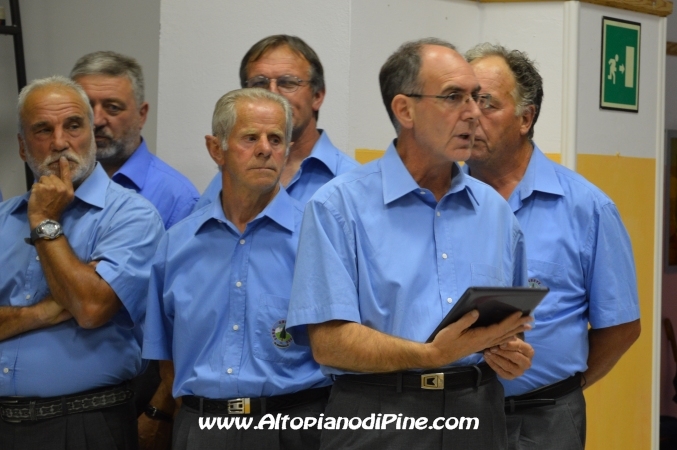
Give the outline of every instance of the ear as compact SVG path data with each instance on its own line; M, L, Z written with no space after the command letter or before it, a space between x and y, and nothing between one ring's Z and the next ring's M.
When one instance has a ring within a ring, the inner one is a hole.
M211 135L205 135L205 141L206 147L211 157L218 166L222 167L225 161L224 158L224 151L222 148L220 140L218 137Z
M25 145L24 139L22 138L20 134L17 134L18 141L19 145L19 152L21 159L25 162L27 161Z
M140 119L140 129L142 129L147 119L147 115L149 110L149 104L146 102L144 102L139 109Z
M534 121L536 109L535 105L530 105L525 108L520 119L521 120L520 127L520 133L522 136L526 136L531 128Z
M402 94L397 94L393 99L391 103L391 107L394 115L400 124L401 127L409 129L413 128L414 124L415 114L413 107L412 99Z
M317 92L313 94L313 98L312 107L313 111L315 112L319 111L325 97L326 92L325 89L321 89L323 90Z

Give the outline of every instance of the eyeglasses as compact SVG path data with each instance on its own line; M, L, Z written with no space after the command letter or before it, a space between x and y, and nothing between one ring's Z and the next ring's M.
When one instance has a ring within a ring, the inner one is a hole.
M309 82L309 80L303 80L297 77L289 75L284 75L277 78L270 78L263 76L256 76L246 81L246 86L250 88L258 88L269 89L271 81L275 79L278 90L285 93L292 93L298 90L300 87Z
M480 109L488 109L491 105L492 96L489 94L481 94L475 93L467 94L456 92L454 92L447 95L434 95L412 94L402 94L408 97L419 98L436 98L444 100L444 102L454 108L459 108L471 99L477 104Z

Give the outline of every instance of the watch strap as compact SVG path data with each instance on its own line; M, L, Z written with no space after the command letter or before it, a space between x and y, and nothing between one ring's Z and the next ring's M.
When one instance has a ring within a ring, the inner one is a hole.
M169 423L173 423L173 418L171 414L162 411L150 404L147 404L145 411L145 415L152 419L164 421Z

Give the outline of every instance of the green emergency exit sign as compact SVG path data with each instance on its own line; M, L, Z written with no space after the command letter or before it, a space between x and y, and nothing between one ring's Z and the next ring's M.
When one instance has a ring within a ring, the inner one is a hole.
M640 48L641 24L607 17L603 17L602 24L602 61L600 107L606 109L611 109L636 112L638 111L639 86Z

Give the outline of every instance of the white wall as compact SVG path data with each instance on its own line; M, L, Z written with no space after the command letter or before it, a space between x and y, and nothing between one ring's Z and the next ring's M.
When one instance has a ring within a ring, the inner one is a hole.
M142 2L131 0L118 0L109 2L82 0L33 0L20 2L27 80L58 74L67 75L78 58L87 53L99 50L112 50L135 57L144 68L146 98L150 105L150 112L143 134L152 151L156 143L160 6L161 0L146 0ZM0 188L6 198L26 192L23 164L18 155L15 106L17 91L12 38L8 36L0 36ZM9 24L9 0L0 0L0 5L5 6Z
M319 126L327 129L335 145L345 149L348 138L348 95L351 3L347 1L303 0L281 3L268 0L250 0L246 2L225 2L210 0L194 0L189 4L182 0L163 0L161 13L159 126L158 131L158 155L188 176L200 191L204 189L217 169L205 149L204 136L211 133L211 118L214 106L220 96L233 89L239 88L239 67L242 57L253 44L265 36L282 33L300 36L317 52L324 66L328 94L320 113Z

